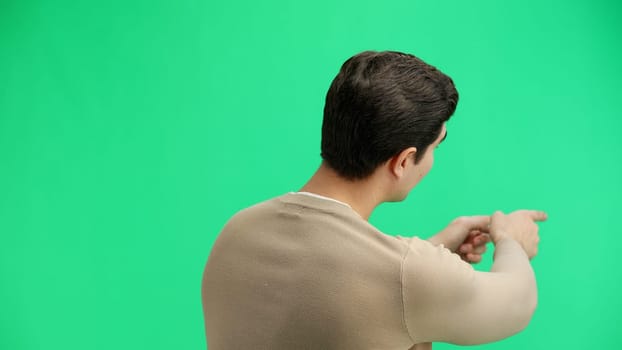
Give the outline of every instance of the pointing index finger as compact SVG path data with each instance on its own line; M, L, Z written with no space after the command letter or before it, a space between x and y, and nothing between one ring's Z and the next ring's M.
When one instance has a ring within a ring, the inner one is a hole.
M548 217L546 213L543 211L534 210L530 210L529 212L528 210L528 215L535 221L546 221Z

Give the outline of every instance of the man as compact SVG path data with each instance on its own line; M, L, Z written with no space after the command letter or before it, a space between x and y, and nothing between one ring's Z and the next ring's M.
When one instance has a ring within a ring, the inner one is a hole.
M322 129L321 154L324 162L300 192L291 192L248 208L236 214L226 225L213 246L205 268L202 289L206 336L209 350L238 349L428 349L436 341L464 344L475 344L495 341L519 332L528 324L537 303L536 281L529 260L536 254L539 239L537 221L545 220L547 215L539 211L521 210L506 215L498 211L490 216L460 217L428 241L384 234L368 222L371 212L382 202L401 201L432 167L435 148L447 137L446 123L456 108L458 95L451 79L438 70L412 55L395 52L364 52L346 60L327 92ZM489 240L495 244L494 262L490 272L476 272L469 263L479 262Z

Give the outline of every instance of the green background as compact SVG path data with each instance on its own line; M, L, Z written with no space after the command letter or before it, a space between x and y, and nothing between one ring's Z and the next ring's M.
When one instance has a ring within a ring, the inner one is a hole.
M453 77L461 96L456 114L448 124L449 136L436 152L434 169L403 203L381 205L370 221L389 234L429 236L457 216L527 208L547 210L550 220L541 225L541 252L533 261L539 284L539 306L529 327L517 336L477 349L621 349L622 281L620 212L622 197L621 118L618 107L622 94L621 2L592 0L572 1L284 1L53 1L3 0L0 7L0 349L199 349L205 347L200 291L203 267L215 238L228 218L243 207L300 188L319 165L320 131L324 94L342 62L358 51L390 49L414 53ZM457 346L439 343L435 349L453 349ZM478 268L490 266L491 253Z

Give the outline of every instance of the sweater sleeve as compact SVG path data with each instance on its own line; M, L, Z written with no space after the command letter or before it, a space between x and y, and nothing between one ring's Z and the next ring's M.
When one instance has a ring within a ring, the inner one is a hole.
M402 294L404 310L404 323L414 343L439 341L463 345L478 344L500 340L521 331L528 324L535 309L537 301L537 294L535 277L528 258L519 243L510 239L504 239L496 244L494 262L490 272L479 272L442 245L437 246L414 237L410 242L402 264Z

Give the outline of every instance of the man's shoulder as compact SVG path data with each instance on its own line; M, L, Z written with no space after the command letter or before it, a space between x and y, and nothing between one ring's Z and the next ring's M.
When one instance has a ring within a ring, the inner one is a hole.
M298 214L313 212L340 214L347 217L362 220L357 215L353 215L352 209L346 205L333 200L322 199L294 192L288 192L262 201L240 210L231 217L230 221L248 220L255 217L276 216L289 213Z
M240 222L243 222L254 219L259 219L263 217L273 215L278 210L280 203L281 196L274 197L258 202L240 210L233 215L229 220L227 224L228 225Z
M400 251L405 250L411 244L418 240L414 237L406 237L389 235L384 233L355 213L351 208L344 204L300 194L289 192L257 203L241 210L232 216L226 224L223 231L248 232L254 232L258 230L275 230L298 231L304 233L322 231L315 237L319 238L329 235L335 240L342 238L349 241L367 242L377 246L389 246Z

